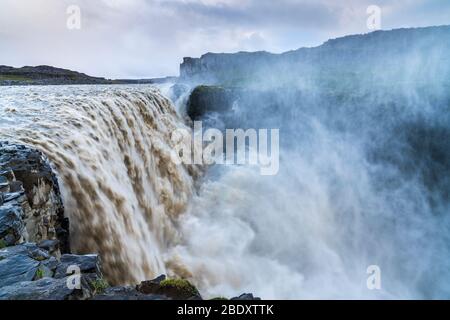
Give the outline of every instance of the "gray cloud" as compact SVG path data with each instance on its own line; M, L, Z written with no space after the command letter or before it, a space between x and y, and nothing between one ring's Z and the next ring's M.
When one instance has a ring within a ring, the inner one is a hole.
M446 1L400 0L389 1L357 0L342 1L322 0L201 0L98 0L0 0L0 63L18 66L25 65L48 64L75 69L91 74L115 78L160 76L178 74L178 66L184 56L198 56L206 52L225 52L263 50L280 52L304 46L318 45L327 39L351 33L368 33L366 26L366 7L371 4L377 4L383 9L383 28L445 24L449 22L450 3ZM72 4L80 6L82 14L82 30L71 31L66 28L66 7Z

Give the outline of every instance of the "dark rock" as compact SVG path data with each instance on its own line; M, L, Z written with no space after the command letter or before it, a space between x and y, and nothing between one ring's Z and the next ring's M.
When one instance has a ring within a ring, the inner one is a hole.
M234 101L238 98L238 94L236 90L231 88L226 88L218 86L198 86L191 93L187 106L187 115L194 121L199 120L206 114L212 112L222 112L231 111Z
M37 261L42 261L50 259L50 256L47 251L41 249L37 247L33 247L35 248L30 248L28 251L28 255L32 258Z
M21 192L7 193L3 193L3 198L4 202L8 202L13 200L17 200L20 204L23 203L24 199L24 193L22 190Z
M106 289L104 293L95 296L92 300L168 300L168 298L164 296L151 294L144 294L136 290L136 287L126 286L124 287L113 287Z
M9 184L10 186L10 192L14 193L17 192L22 192L24 190L22 182L18 181L13 181Z
M54 277L56 271L57 265L58 267L59 261L53 256L48 259L40 263L39 269L43 271L43 277Z
M38 247L47 251L51 254L53 254L58 251L59 251L59 241L57 240L43 240L45 241L41 241L38 245Z
M162 275L152 280L151 281L151 282L159 285L160 283L161 285L161 282L167 279L166 275Z
M68 218L64 218L64 210L57 178L53 171L47 158L39 151L26 146L5 142L0 142L0 170L1 184L7 186L1 189L7 193L3 195L3 206L8 202L16 199L21 204L23 212L22 216L24 224L26 228L25 237L25 241L32 242L40 242L44 240L59 240L61 253L70 253Z
M37 248L32 245L20 245L20 246L5 248L7 249L0 250L0 288L16 284L20 282L29 281L33 280L33 279L40 264L41 263L30 256L30 251Z
M100 264L101 266L100 257L97 255L86 255L82 256L76 255L63 255L60 260L60 263L56 269L55 278L62 278L71 275L67 273L70 266L76 266L80 269L81 273L92 273L97 275L98 277L102 278L102 274Z
M178 300L200 300L202 299L197 289L190 283L186 280L180 279L166 279L166 276L161 276L153 280L143 282L135 288L136 290L141 293L149 295L158 295L167 297L171 299Z
M0 300L10 299L14 300L18 299L43 300L57 300L88 299L93 297L97 289L95 285L102 281L99 264L99 260L97 256L85 256L65 255L59 260L55 257L50 255L48 251L33 244L27 243L20 245L6 248L0 251ZM73 276L79 276L80 284L79 288L72 289L67 285L74 282L68 281L74 279ZM68 267L74 265L78 266L80 270L80 274L66 274Z
M20 282L16 285L13 285L0 288L0 300L83 300L91 297L92 294L86 281L81 281L82 284L80 289L70 289L67 285L66 279L45 278L35 281Z
M246 301L257 300L261 300L260 298L252 296L254 295L250 293L245 293L247 294L243 294L238 297L235 297L230 300L239 300Z
M9 186L9 182L7 178L5 176L1 175L0 176L0 194L4 192L8 192L10 191ZM0 205L2 204L0 201Z
M146 294L156 294L156 293L160 288L160 283L165 280L166 280L166 275L162 275L152 280L146 281L144 281L139 285L135 288L140 292Z
M24 227L24 224L22 218L23 212L21 207L17 203L13 202L8 202L3 204L0 208L0 241L4 242L6 246L11 246L17 244L21 240Z

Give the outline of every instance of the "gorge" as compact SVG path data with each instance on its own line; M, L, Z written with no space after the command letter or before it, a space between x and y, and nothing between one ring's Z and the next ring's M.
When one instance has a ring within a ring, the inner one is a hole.
M105 278L114 286L135 285L163 274L191 281L205 297L233 296L240 292L252 292L265 299L320 299L441 298L450 295L450 236L449 232L450 168L450 26L384 31L332 40L319 47L298 50L279 55L264 53L208 54L198 59L185 58L178 83L169 85L12 86L0 88L0 140L37 149L47 156L59 182L66 215L70 222L70 247L75 254L100 254ZM192 131L195 120L202 121L204 130L280 128L280 168L275 176L262 176L258 166L235 165L227 166L176 165L170 158L175 145L171 133L180 129ZM368 290L366 269L372 265L380 266L383 281L382 290ZM8 242L8 247L27 241L38 242L45 239L29 237ZM156 284L150 282L140 287L140 292Z

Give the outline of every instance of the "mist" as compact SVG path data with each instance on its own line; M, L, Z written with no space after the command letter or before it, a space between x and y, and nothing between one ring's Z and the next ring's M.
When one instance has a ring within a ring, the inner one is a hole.
M237 89L228 111L208 111L202 118L212 128L280 128L280 173L272 177L260 176L257 168L245 166L216 166L209 170L180 225L184 243L174 248L171 253L186 265L202 289L211 296L231 294L237 291L253 292L267 299L377 299L434 299L448 297L450 293L449 228L450 117L449 63L442 48L423 41L398 53L379 47L367 60L357 54L340 56L331 62L327 60L303 68L303 73L267 72L267 68L255 66L243 89ZM369 265L380 267L382 278L381 290L369 290L366 283Z

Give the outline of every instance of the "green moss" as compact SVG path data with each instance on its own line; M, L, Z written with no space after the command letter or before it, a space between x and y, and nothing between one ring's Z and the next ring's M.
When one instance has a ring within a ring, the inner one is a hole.
M101 278L102 279L97 279L91 282L92 287L94 290L94 294L100 294L104 292L110 286L109 284L105 279Z
M45 273L43 269L39 268L36 272L34 279L37 280L44 278Z
M230 300L224 297L216 297L209 300L214 301L225 301Z
M3 249L7 247L7 246L6 242L2 239L0 239L0 249Z
M200 295L196 287L192 285L189 281L182 279L165 279L167 280L163 280L160 284L160 287L164 289L165 288L174 288L181 292L185 293L191 296L198 296Z

